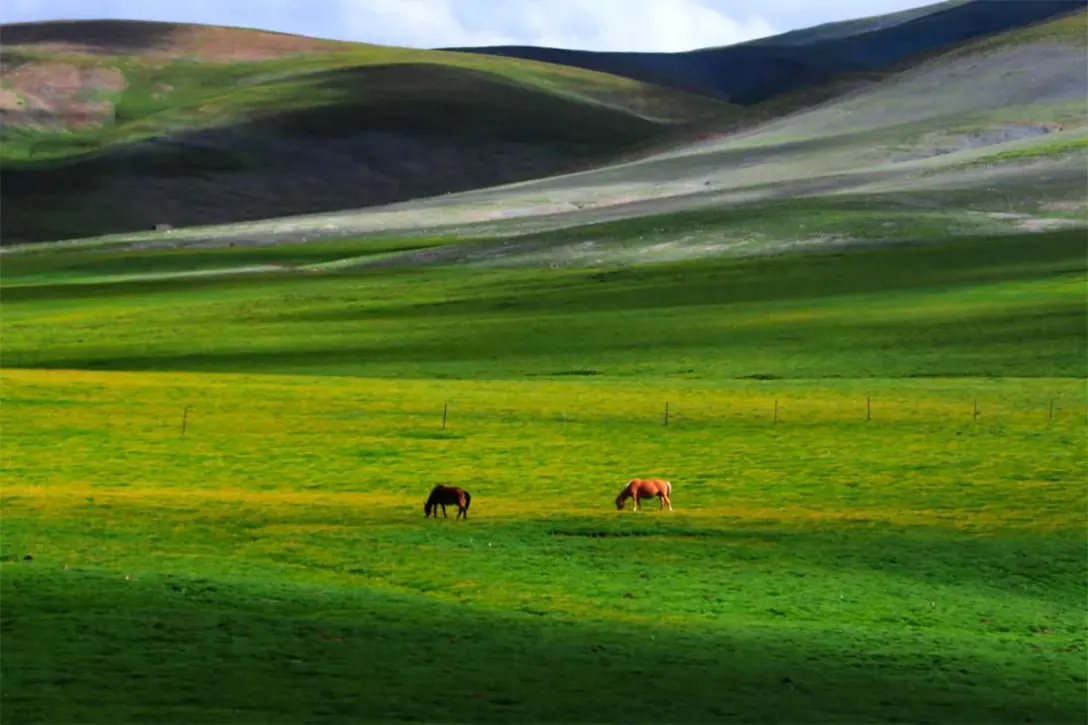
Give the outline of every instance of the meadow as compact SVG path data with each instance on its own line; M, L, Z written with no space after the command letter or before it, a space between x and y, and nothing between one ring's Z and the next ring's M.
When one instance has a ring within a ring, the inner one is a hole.
M443 239L132 252L48 249L4 256L0 572L0 721L7 722L463 722L1071 723L1085 720L1086 438L1088 336L1083 231L992 237L875 250L584 269L510 269L409 264L306 271L344 256L449 244ZM612 498L633 475L672 479L675 511L616 512ZM474 494L468 520L424 520L422 504L431 485L462 484ZM266 262L274 255L286 269L244 276L182 277L180 272Z
M133 253L51 250L4 256L4 366L67 369L287 373L429 378L524 379L586 373L607 378L720 380L742 378L1083 377L1087 348L1083 230L964 238L946 243L739 259L724 258L629 266L612 265L550 269L407 263L313 271L345 250L346 243ZM184 272L268 262L273 249L286 270L208 278L181 276ZM394 245L411 250L411 241L360 242L356 254L385 253ZM169 273L154 279L131 279L132 274ZM451 240L421 241L441 247Z
M5 722L138 722L152 716L174 722L288 722L316 718L496 722L704 722L725 717L762 722L1074 722L1084 714L1084 387L1070 380L779 383L750 381L719 385L570 382L393 381L330 377L4 370L3 596ZM676 511L615 512L611 499L633 473L672 478ZM468 522L424 520L420 509L428 487L441 480L463 485L475 494ZM663 425L660 401L671 400L670 425ZM451 415L443 431L440 406L448 401ZM863 392L876 401L868 422Z

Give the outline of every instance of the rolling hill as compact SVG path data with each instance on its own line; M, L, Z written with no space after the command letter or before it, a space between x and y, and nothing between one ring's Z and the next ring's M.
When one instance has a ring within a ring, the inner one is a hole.
M731 114L731 107L719 101L600 73L513 59L346 44L237 29L105 21L3 26L5 87L0 102L3 113L3 236L5 243L135 230L161 223L181 225L219 223L374 205L536 177L612 158L616 153L649 142L684 125Z
M963 234L991 234L1084 225L1088 147L1088 90L1084 78L1086 10L971 42L897 70L873 74L759 104L688 139L616 164L545 178L371 208L158 232L146 231L64 244L73 247L147 249L196 245L279 244L325 239L400 238L380 261L364 248L339 247L339 257L321 258L322 270L356 265L455 262L478 264L600 264L734 254L761 254L781 249L933 241Z

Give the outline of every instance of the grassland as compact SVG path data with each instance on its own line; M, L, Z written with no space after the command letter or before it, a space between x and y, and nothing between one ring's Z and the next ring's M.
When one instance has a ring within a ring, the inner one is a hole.
M746 722L1077 722L1084 716L1084 385L1073 380L748 382L715 385L567 382L402 381L237 375L4 371L3 532L4 722L296 721L317 718L467 722L702 722L727 717ZM610 500L632 470L674 479L676 511L616 514ZM437 479L465 485L475 494L468 522L423 521L420 498ZM661 426L661 401L674 403L669 427ZM448 428L441 430L442 402L452 402ZM874 396L873 420L865 423L865 394ZM973 423L972 397L980 399L981 419Z
M30 250L4 258L2 531L0 535L3 653L2 722L210 721L673 722L1081 722L1085 715L1085 433L1088 318L1082 232L990 237L866 251L592 269L525 269L401 265L306 272L346 254L387 253L401 241L183 250ZM611 498L635 474L674 480L676 512L615 512ZM475 494L468 522L423 520L422 496L441 480L466 486ZM273 261L298 268L201 280L176 273Z
M514 269L406 264L313 272L289 270L230 277L109 280L109 276L177 269L185 253L48 252L12 256L4 261L5 365L80 369L288 372L381 376L514 378L588 368L605 375L677 375L706 378L771 375L782 378L939 376L943 375L1080 376L1086 351L1083 233L1077 230L1033 235L970 238L945 245L735 260L704 260L625 268ZM189 259L189 269L215 264L214 258L267 260L268 248L292 258L288 247L237 248L202 252Z
M1085 257L1083 58L1068 47L1073 18L953 53L777 121L601 169L365 211L3 248L0 374L0 723L277 722L670 723L1084 723L1087 654L1088 262ZM333 159L349 153L339 132L366 105L370 150L490 149L478 168L454 154L427 157L467 178L514 150L528 160L623 129L613 150L634 151L707 113L733 125L737 109L583 71L475 56L339 46L301 39L148 24L124 45L107 23L100 48L82 25L22 53L27 63L64 57L87 83L124 79L123 90L89 99L87 109L115 109L118 122L61 135L40 128L5 137L5 149L48 198L49 174L119 163L130 183L93 193L66 186L66 202L3 206L5 220L94 233L103 215L129 224L108 199L165 200L154 220L222 198L223 179L268 179L259 143L312 136L306 163L328 175L322 203L358 208ZM616 512L614 494L633 475L672 479L676 511ZM474 493L468 521L423 520L425 492L444 481ZM229 206L261 218L261 205L300 186L232 194ZM467 115L422 113L452 92ZM564 137L574 116L592 110L579 140ZM408 123L419 146L385 132ZM449 119L461 118L459 138L441 140ZM530 95L521 115L498 107ZM136 167L117 151L141 149Z

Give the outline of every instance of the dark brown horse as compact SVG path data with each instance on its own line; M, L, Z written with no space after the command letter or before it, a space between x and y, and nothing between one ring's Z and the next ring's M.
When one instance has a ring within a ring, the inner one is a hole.
M667 505L672 512L671 493L672 489L671 482L659 479L631 479L615 500L617 510L623 510L627 498L633 499L633 511L641 511L639 499L651 499L658 496L661 510Z
M463 517L467 519L467 514L471 501L471 494L462 488L437 485L432 490L424 506L425 517L429 517L433 513L437 519L437 511L440 506L444 517L448 517L446 513L446 505L458 505L457 519Z

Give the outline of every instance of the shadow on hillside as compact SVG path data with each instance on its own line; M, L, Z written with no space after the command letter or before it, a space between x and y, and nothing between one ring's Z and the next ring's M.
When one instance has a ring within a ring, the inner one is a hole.
M656 521L603 525L576 518L553 517L538 526L555 538L590 538L611 541L618 551L636 546L648 553L665 551L671 542L648 546L644 539L715 542L715 564L738 559L753 567L816 570L840 573L853 570L868 575L874 573L913 580L930 587L947 587L990 594L996 602L1007 596L1036 596L1074 610L1082 604L1083 594L1073 583L1084 580L1088 570L1084 557L1087 547L1071 521L1069 531L1049 537L1046 545L1041 545L1037 534L1019 532L983 537L940 526L895 525L878 520L853 519L822 521L818 518L785 524L774 520L753 520L736 516L723 516L719 527Z
M706 362L721 363L724 356L773 355L785 366L762 371L783 376L841 374L845 345L869 356L854 376L893 377L907 375L1066 375L1081 365L1086 333L1084 306L1073 303L1048 303L1014 311L957 315L937 322L920 313L906 319L865 321L837 320L735 328L724 339L716 326L704 332L692 325L679 325L675 318L610 317L584 322L561 316L528 322L523 318L429 326L426 338L403 342L392 337L370 344L323 344L303 338L298 347L269 350L229 349L234 338L224 337L221 348L192 352L168 350L146 356L108 350L86 353L74 348L47 347L8 352L6 362L13 367L56 369L240 372L372 371L383 366L408 365L415 375L421 370L473 377L478 366L515 372L554 370L555 366L584 367L639 362L654 366L683 353L699 357L712 347L715 351ZM185 328L175 329L173 346L181 347ZM1020 351L1028 346L1034 351L1027 357ZM986 345L993 347L984 354L978 351Z
M250 131L316 136L322 139L353 135L361 131L395 131L487 141L552 142L559 144L600 144L609 149L647 139L662 129L661 125L607 106L590 106L574 97L546 93L486 71L431 63L398 63L328 70L292 77L291 84L304 83L303 96L328 99L318 107L279 112L245 124Z
M432 64L409 63L324 71L238 90L237 108L257 108L245 120L87 151L65 157L8 161L0 171L4 207L12 209L0 218L5 242L64 238L63 225L71 224L70 237L147 229L159 222L180 226L219 224L368 207L525 180L580 168L647 141L672 128L615 108L520 85L480 71ZM275 108L285 98L296 106ZM94 217L95 208L109 210Z
M364 589L254 588L149 575L133 580L53 570L30 576L9 564L4 578L5 720L21 722L36 719L76 722L185 721L267 722L272 716L297 721L332 718L351 721L415 720L448 722L701 723L716 721L859 724L876 722L989 723L1081 723L1086 713L1078 678L1055 673L1052 662L1028 658L1001 664L903 629L894 635L809 633L794 627L738 628L730 632L681 630L649 621L636 629L629 623L602 624L555 617L528 604L524 613L490 615L471 606L373 594Z
M104 54L127 53L137 53L157 48L174 33L187 26L178 23L125 20L90 20L86 21L51 21L39 23L16 23L0 25L0 42L4 46L50 44L68 44L82 46L85 52Z
M785 257L691 262L578 272L556 279L521 282L512 292L509 280L479 281L473 285L470 298L372 309L364 304L297 313L271 312L263 322L324 322L352 320L450 317L454 318L492 314L585 313L746 304L838 298L876 294L885 295L1035 279L1062 273L1084 272L1085 266L1083 251L1084 231L1062 231L1019 237L980 237L959 239L945 245L918 245L871 251L798 254ZM765 209L739 211L731 218L738 223L768 215ZM457 252L457 246L434 250L438 254Z

